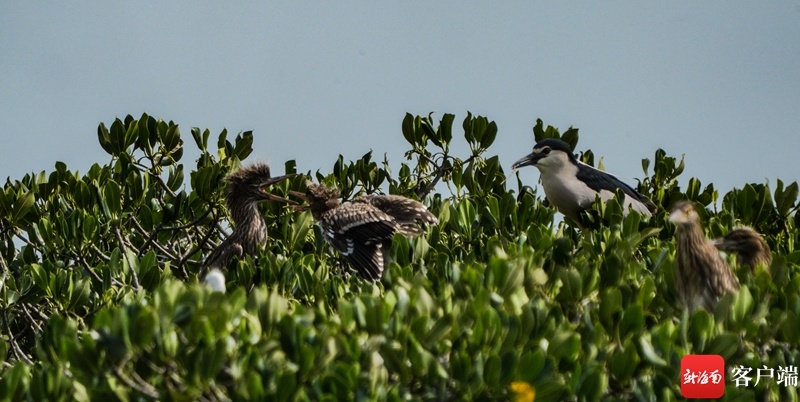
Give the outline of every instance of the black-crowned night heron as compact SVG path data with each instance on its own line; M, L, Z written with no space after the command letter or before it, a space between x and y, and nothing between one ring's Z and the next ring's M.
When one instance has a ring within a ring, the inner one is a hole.
M433 224L438 222L437 218L420 202L400 196L392 195L369 195L355 198L352 202L343 204L339 201L340 193L338 189L328 188L321 184L308 183L306 194L295 192L290 193L308 202L308 206L304 209L310 210L314 218L319 224L325 240L341 253L362 277L375 282L381 278L384 268L384 254L391 246L393 234L397 232L407 236L414 236L423 232L420 224Z
M560 212L578 224L580 212L590 208L597 197L604 201L613 198L617 189L621 189L625 195L623 206L625 215L631 209L635 210L645 216L651 216L656 210L656 206L652 201L612 175L594 168L579 161L571 151L568 144L561 140L549 138L537 143L530 154L520 159L512 165L512 169L516 169L526 166L535 166L540 172L540 180L547 199Z
M676 241L675 278L676 290L684 305L691 310L702 307L709 311L713 311L714 307L721 296L727 292L738 289L738 284L730 268L722 258L719 252L705 236L701 227L699 215L690 202L682 201L675 204L669 217L670 222L676 225L675 237Z
M267 239L267 226L257 206L259 202L268 201L294 203L294 202L269 193L268 187L293 176L287 175L276 177L271 177L268 164L260 163L240 168L226 177L227 187L226 202L229 213L234 225L233 231L205 260L203 270L218 268L224 268L232 258L241 258L245 255L254 255L258 249Z
M748 227L742 227L733 230L723 237L714 240L712 244L720 250L730 253L732 252L737 254L737 264L740 266L746 266L750 268L751 272L754 272L756 266L760 264L767 268L771 265L772 258L770 249L763 237L756 231Z

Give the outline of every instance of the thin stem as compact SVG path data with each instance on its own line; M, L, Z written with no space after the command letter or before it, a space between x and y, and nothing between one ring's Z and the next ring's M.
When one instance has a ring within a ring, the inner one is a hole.
M123 254L124 255L130 269L132 275L134 287L138 290L141 289L137 273L128 255L127 250L120 231L118 227L115 226L114 231L119 244L120 249Z
M8 320L8 315L7 310L3 317L4 325L7 333L9 337L9 344L11 342L12 350L17 360L21 360L25 362L29 365L33 365L33 361L23 352L19 346L16 341L16 336L13 336Z

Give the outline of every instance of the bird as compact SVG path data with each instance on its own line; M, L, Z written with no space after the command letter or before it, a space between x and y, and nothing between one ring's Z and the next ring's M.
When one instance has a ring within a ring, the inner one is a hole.
M257 206L260 202L269 201L296 204L295 202L272 194L267 191L268 187L294 176L290 174L276 177L271 177L269 165L262 163L257 163L252 165L245 166L231 173L226 177L227 187L225 199L227 208L234 224L233 232L204 260L202 273L212 269L224 268L234 258L241 258L246 255L254 255L258 247L267 241L267 226Z
M740 266L746 266L750 268L751 272L755 272L755 267L760 264L767 268L771 265L772 258L770 249L766 242L760 234L752 228L746 227L742 227L733 230L723 237L712 241L713 245L719 250L727 252L733 252L737 254L737 264Z
M400 233L405 236L414 236L424 233L421 224L434 224L439 221L421 202L397 195L380 195L374 194L357 197L348 203L340 203L340 190L309 182L305 193L290 191L291 194L307 202L307 206L297 207L302 210L309 210L319 225L326 241L343 255L361 277L373 282L381 278L384 270L385 254L391 246L394 233Z
M649 218L656 211L657 207L651 200L611 174L599 170L579 161L573 153L566 142L558 139L550 138L538 142L534 147L531 153L515 162L512 166L513 170L527 166L534 166L540 170L540 181L544 189L547 201L554 206L563 214L580 225L580 212L590 209L597 196L604 202L614 197L616 190L620 189L626 195L623 204L625 216L632 209Z
M684 305L691 311L701 307L712 312L718 300L726 293L737 290L739 285L729 266L722 258L719 252L705 236L700 224L700 216L690 201L679 201L673 206L669 219L676 227L675 235L676 245L675 271L674 273L676 290Z
M217 292L226 293L226 282L224 274L217 268L214 268L209 271L205 277L204 281L205 285L213 291Z

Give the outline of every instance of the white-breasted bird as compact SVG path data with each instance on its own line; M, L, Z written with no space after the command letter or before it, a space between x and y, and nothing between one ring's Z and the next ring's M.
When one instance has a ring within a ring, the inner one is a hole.
M544 189L547 200L563 214L575 222L580 224L579 213L590 208L598 195L604 202L614 197L616 190L620 189L626 196L623 203L624 214L633 209L645 216L651 216L657 207L651 200L620 180L615 176L592 167L579 161L571 151L567 143L558 139L550 138L537 143L530 154L517 161L512 165L512 170L526 166L535 166L540 172L540 181Z

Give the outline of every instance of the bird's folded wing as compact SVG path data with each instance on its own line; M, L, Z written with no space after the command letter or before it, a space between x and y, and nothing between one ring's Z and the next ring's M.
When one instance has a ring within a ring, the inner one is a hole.
M645 205L650 212L655 212L657 208L655 204L648 198L637 191L627 184L620 180L614 175L601 171L583 163L578 163L578 169L577 178L585 183L592 189L598 192L602 190L606 190L614 193L617 188L621 189L625 194Z

